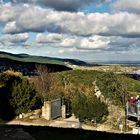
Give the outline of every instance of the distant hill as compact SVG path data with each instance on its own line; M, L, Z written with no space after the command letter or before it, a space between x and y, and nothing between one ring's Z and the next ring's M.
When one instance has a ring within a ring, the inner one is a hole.
M0 70L1 72L6 70L10 69L21 72L25 75L32 75L36 74L35 69L36 71L36 65L38 65L42 64L46 66L49 70L51 72L56 72L70 70L72 69L65 65L64 66L64 62L62 60L60 61L56 59L45 57L47 58L38 56L32 56L25 54L13 54L4 52L0 52Z
M27 76L34 75L36 74L36 65L38 65L42 64L42 63L31 62L27 62L14 60L7 58L1 58L0 56L0 70L1 72L6 70L10 69L24 73L22 74L25 75L29 75ZM51 72L57 72L70 70L72 69L68 67L63 65L55 64L47 64L43 63L48 69Z
M13 54L5 52L0 52L0 58L5 58L18 61L27 62L43 63L46 64L46 63L49 64L54 64L65 65L69 64L71 65L86 66L91 66L91 64L85 62L77 59L66 59L56 58L48 57L40 56L36 56L25 54Z

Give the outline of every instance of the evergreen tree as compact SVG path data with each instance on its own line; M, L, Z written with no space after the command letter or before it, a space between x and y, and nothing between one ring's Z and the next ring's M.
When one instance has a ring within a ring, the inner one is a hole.
M78 92L78 94L77 92L73 98L72 103L72 110L75 115L80 118L86 118L90 120L97 118L96 119L97 122L101 122L103 119L104 116L105 118L108 114L108 110L107 105L98 98L93 94L89 95L86 95L82 93Z
M10 120L14 118L15 116L20 114L21 113L26 113L30 111L31 110L39 108L42 106L41 99L36 96L36 92L33 85L28 77L25 77L20 73L8 70L0 74L0 82L2 83L2 87L0 89L0 118L6 120Z
M12 106L15 111L16 115L19 115L21 113L25 113L29 111L35 107L36 105L37 99L35 90L32 84L30 83L29 83L28 79L24 78L20 79L20 81L14 81L10 90L9 95L9 102L11 106Z

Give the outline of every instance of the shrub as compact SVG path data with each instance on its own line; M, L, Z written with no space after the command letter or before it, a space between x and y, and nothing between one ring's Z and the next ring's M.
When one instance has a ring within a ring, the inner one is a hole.
M9 103L13 108L15 111L16 115L18 115L22 113L26 113L28 112L37 106L37 102L39 101L37 97L36 98L36 93L34 88L33 85L34 84L29 83L28 79L24 78L23 78L19 80L21 81L20 82L18 81L14 81L10 90L9 95Z
M42 105L41 100L36 96L36 92L34 88L32 83L31 83L29 78L27 77L22 76L22 74L20 73L18 74L12 71L5 71L7 72L3 72L0 76L0 80L3 85L0 89L0 116L2 119L9 120L14 118L15 116L20 114L21 113L25 113L33 109L36 109L41 107Z
M105 118L108 114L108 110L107 105L94 95L95 94L90 95L86 95L82 93L78 92L77 92L75 96L73 97L72 102L72 110L75 115L80 118L86 118L90 120L93 120L91 119L96 118L97 123L98 122L102 122L104 117Z

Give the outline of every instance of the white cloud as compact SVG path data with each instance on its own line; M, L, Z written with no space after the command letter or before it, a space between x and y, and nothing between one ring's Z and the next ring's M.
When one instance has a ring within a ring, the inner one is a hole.
M9 43L7 42L14 43L23 43L27 41L29 37L28 34L29 33L20 33L22 34L9 35L11 34L1 35L0 38L0 42L6 43L4 42Z
M135 48L135 49L139 47L140 45L140 43L139 38L128 38L117 36L103 36L95 35L88 37L73 36L65 34L61 35L61 39L59 37L59 41L57 38L57 42L54 38L56 36L60 36L59 34L53 34L49 33L48 35L38 34L36 38L39 44L40 43L44 44L45 46L49 46L57 48L61 48L65 49L70 52L69 50L73 50L74 51L76 49L85 51L88 50L96 50L112 51L127 51L131 49L129 48ZM47 38L50 37L52 38Z
M60 49L58 52L60 54L62 54L66 51L64 49Z
M94 49L96 49L107 48L109 43L110 43L110 42L109 38L105 37L107 38L100 36L93 36L95 37L86 38L81 41L81 48Z
M118 10L128 10L130 12L140 13L140 0L118 0L114 3L113 3L112 7Z
M140 15L132 14L126 12L122 12L113 14L105 13L93 13L85 14L82 12L75 13L65 12L60 12L31 6L27 7L23 6L19 9L22 11L19 15L13 16L13 20L7 23L4 29L5 34L6 33L11 33L32 32L44 32L46 31L54 33L65 33L75 35L80 35L84 36L98 34L96 35L111 36L116 36L135 37L139 37L140 35ZM15 9L18 8L16 5ZM0 16L4 16L6 15L2 15Z
M60 34L53 33L51 34L45 35L40 33L38 34L37 34L36 38L36 42L41 43L59 43L63 38L64 37Z
M17 5L12 6L10 3L5 3L7 4L0 4L0 22L8 22L16 20L24 10L26 10L25 6Z
M10 21L12 22L8 22L5 27L4 30L5 33L9 33L13 32L13 30L17 32L19 31L20 33L20 29L18 29L16 25L16 21Z
M88 37L72 36L64 34L63 35L51 33L49 33L49 34L45 36L46 35L41 34L37 34L36 39L37 43L42 43L47 45L48 44L54 44L51 46L60 47L71 48L75 47L83 49L95 49L106 48L107 46L110 42L110 38L106 37L99 36L95 35L97 36Z
M81 44L79 44L80 40L79 41L78 37L65 37L60 44L60 46L67 47L73 47L73 46L77 47Z
M22 6L20 4L20 14L15 17L16 19L14 21L10 22L7 23L4 29L5 32L8 33L18 33L27 31L42 32L45 30L46 18L45 14L47 13L47 9L44 13L43 8L42 10L37 7L34 7L30 6L32 7ZM19 12L18 9L17 5L15 8L12 8L17 12ZM17 7L17 11L15 10Z
M8 6L4 5L6 6L0 5L0 12L1 10L0 15L0 21L2 22L6 22L14 19L12 18L15 17L14 11L12 9L11 11L11 6Z

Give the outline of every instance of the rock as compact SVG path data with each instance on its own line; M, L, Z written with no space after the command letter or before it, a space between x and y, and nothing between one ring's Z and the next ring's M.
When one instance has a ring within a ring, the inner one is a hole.
M23 119L23 114L19 114L19 119Z
M39 115L40 116L42 112L42 110L40 109L36 109L38 110L34 110L33 114L35 115Z
M30 116L29 119L38 119L40 117L37 115L32 115L34 116Z
M23 118L27 118L31 116L32 114L33 116L33 112L29 112L31 113L25 113L27 114L23 113Z

